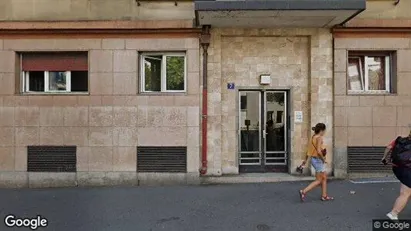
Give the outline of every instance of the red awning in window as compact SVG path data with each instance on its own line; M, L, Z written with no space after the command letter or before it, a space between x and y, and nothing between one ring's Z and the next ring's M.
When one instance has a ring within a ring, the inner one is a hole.
M22 71L88 71L88 56L87 52L49 52L45 53L34 52L32 53L22 53Z

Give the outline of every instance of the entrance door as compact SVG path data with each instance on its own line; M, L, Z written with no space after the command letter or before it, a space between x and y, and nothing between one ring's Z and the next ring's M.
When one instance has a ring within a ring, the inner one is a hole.
M239 132L239 154L240 172L288 172L288 159L287 140L288 134L287 119L288 115L287 110L287 91L256 91L248 90L239 92Z

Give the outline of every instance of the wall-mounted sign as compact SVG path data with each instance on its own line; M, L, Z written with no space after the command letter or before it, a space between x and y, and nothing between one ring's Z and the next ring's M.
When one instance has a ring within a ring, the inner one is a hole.
M263 85L270 85L271 83L271 76L268 74L262 74L264 75L260 75L260 84Z
M227 89L233 90L234 88L235 90L235 84L233 83L227 83Z
M295 111L294 118L295 123L302 123L303 121L303 112L301 111Z

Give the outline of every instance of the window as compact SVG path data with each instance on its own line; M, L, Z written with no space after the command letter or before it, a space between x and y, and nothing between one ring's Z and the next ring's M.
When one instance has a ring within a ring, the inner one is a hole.
M141 92L186 92L186 58L184 53L177 53L155 54L151 54L150 53L141 55Z
M276 123L283 123L283 113L285 112L281 111L277 111L276 114L277 112L276 117Z
M247 108L247 96L245 95L240 96L241 98L240 97L241 110L246 110Z
M351 52L348 59L348 91L354 93L390 93L394 91L392 86L393 80L393 72L392 68L393 58L392 54L376 53L363 54Z
M88 56L86 52L35 52L31 53L26 53L20 54L22 75L22 79L21 83L22 87L22 92L29 93L43 92L48 93L59 93L82 92L88 92Z

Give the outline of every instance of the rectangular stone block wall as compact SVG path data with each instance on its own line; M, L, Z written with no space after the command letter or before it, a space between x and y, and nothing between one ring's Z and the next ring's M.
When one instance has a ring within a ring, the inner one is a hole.
M238 91L227 90L227 82L234 82L239 87L254 87L259 88L258 78L259 74L271 74L272 80L271 89L291 89L291 121L293 121L293 110L299 110L304 112L304 123L291 125L291 139L290 168L293 172L295 167L300 164L305 154L308 140L311 133L310 128L319 122L323 122L327 125L329 133L326 139L326 144L332 147L333 120L332 107L333 103L332 90L332 37L328 30L318 29L211 29L212 38L209 50L208 77L209 91L208 95L209 99L209 133L208 138L209 156L209 175L238 174L238 134L236 130L236 124L238 120L237 95ZM328 169L332 171L332 152L331 150Z
M34 0L17 1L9 0L2 0L0 3L0 21L62 21L107 20L107 21L114 20L194 20L194 3L185 1L180 2L176 5L171 1L155 2L143 1L138 3L134 0L67 0L63 1L47 0L38 1Z
M136 174L136 146L188 146L188 172L198 176L199 163L200 107L199 45L198 38L149 38L137 39L0 39L0 173L8 179L15 177L22 180L27 174L27 145L77 145L77 171L86 175L97 173L119 172ZM89 95L23 95L15 93L16 79L16 65L19 61L16 57L16 51L89 51ZM187 59L187 93L147 95L139 94L139 68L138 55L139 51L186 51ZM6 176L6 172L12 174Z
M411 67L408 62L411 58L411 40L407 38L335 38L334 69L334 94L335 102L334 106L335 114L335 131L336 171L337 175L342 177L347 174L347 146L385 146L398 135L407 135L409 132L409 124L411 124L411 94L408 87L411 85ZM397 83L397 92L394 94L386 94L374 95L348 94L347 89L347 59L349 50L372 51L396 51L397 59Z

